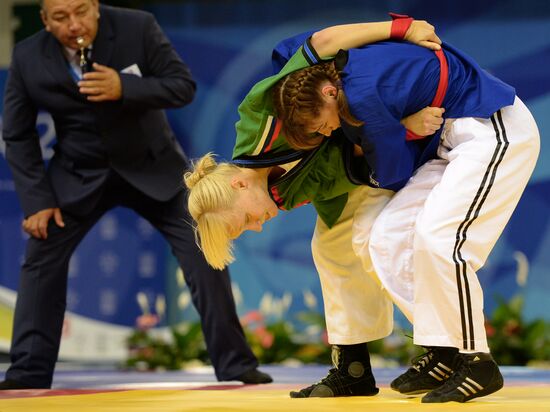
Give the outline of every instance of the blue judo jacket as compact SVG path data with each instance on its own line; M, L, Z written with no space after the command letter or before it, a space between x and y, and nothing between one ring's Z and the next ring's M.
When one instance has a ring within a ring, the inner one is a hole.
M440 63L433 51L407 42L388 41L373 44L339 53L336 57L336 64L341 76L342 86L352 114L365 123L361 127L352 127L343 123L342 128L347 138L353 143L361 146L371 170L370 185L395 190L402 188L418 167L436 156L441 129L433 135L419 141L406 141L406 130L399 120L429 106L435 95L440 75ZM445 42L442 47L448 64L448 86L442 105L445 109L444 118L478 117L487 119L500 108L513 104L515 89L489 74L468 56ZM322 62L308 40L313 32L307 32L282 41L274 48L272 63L277 73L302 45L311 65Z

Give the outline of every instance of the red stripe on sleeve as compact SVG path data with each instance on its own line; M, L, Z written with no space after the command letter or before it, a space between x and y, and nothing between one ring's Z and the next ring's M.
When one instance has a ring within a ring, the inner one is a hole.
M270 150L273 144L278 137L282 126L282 122L278 119L276 119L276 124L272 135L269 143L264 150L264 152L266 152Z

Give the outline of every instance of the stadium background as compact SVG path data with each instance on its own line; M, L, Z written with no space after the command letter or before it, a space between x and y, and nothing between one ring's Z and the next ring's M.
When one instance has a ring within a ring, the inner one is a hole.
M406 13L434 24L441 38L471 55L487 70L514 86L537 120L542 138L542 149L537 168L517 209L480 275L485 292L486 312L491 313L500 297L506 299L521 292L525 298L524 316L529 319L542 318L550 320L546 305L550 298L550 219L550 149L547 143L550 130L550 2L544 0L386 1L255 0L213 1L128 1L103 1L103 3L142 8L153 12L178 52L190 67L199 86L195 101L187 108L168 111L170 121L188 157L195 158L210 150L230 159L238 105L253 83L271 73L270 54L275 42L294 33L340 23L387 20L387 11ZM115 209L104 217L78 248L70 264L68 306L61 356L66 359L119 360L125 356L123 340L139 315L148 311L163 311L163 326L197 317L189 302L189 293L163 239L147 222L125 209ZM263 233L246 234L237 243L237 261L231 268L239 315L258 308L292 319L292 315L317 301L317 310L322 311L320 285L311 259L309 243L315 220L315 212L311 206L305 206L265 224ZM25 236L20 227L22 216L0 140L0 351L8 350L19 268L24 250ZM18 40L41 28L36 2L24 0L3 0L1 22L9 21L14 40ZM50 115L41 112L38 127L45 159L51 157L55 132ZM7 65L0 68L0 90L4 89ZM397 312L395 321L407 328L406 321ZM3 41L3 57L8 52Z

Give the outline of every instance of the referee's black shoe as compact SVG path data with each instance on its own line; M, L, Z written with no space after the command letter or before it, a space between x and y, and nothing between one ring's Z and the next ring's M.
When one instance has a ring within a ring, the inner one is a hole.
M240 381L246 384L265 384L273 382L273 380L271 376L255 368L244 373L233 379L233 380Z
M39 389L20 382L8 379L5 380L0 382L0 390L13 390L32 389Z
M391 382L390 387L394 390L404 394L418 394L428 392L442 385L453 373L453 367L458 350L457 348L443 347L426 347L427 352L418 356L412 360L412 367Z
M503 387L503 378L497 365L489 353L481 353L465 354L459 353L457 356L457 368L453 375L440 387L431 391L422 398L422 403L440 403L453 401L458 402L465 402L478 397L486 396L495 392Z
M320 381L310 386L297 391L290 391L290 398L327 397L364 396L376 395L379 391L376 386L374 377L371 370L370 359L366 343L354 345L341 345L333 347L333 361L335 368L330 369L328 375Z

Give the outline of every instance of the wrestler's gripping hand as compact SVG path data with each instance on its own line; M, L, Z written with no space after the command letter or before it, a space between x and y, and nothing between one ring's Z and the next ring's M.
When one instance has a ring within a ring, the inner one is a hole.
M433 134L440 129L444 121L443 116L445 109L436 107L426 107L418 112L402 119L401 122L407 130L409 130L419 136L428 136Z
M428 48L432 50L440 50L442 41L435 32L435 27L425 21L421 20L414 20L411 24L405 35L404 39L412 43Z

